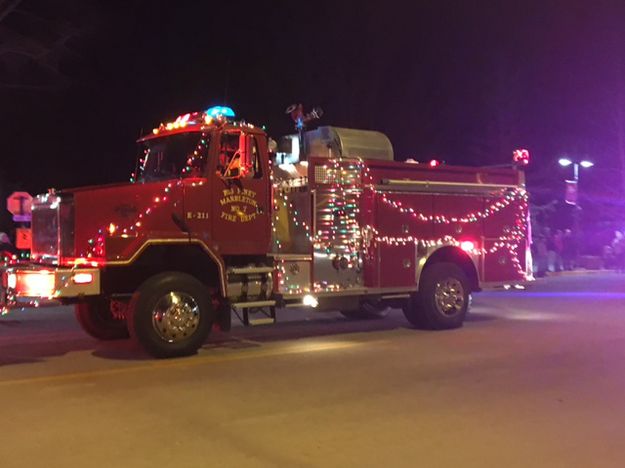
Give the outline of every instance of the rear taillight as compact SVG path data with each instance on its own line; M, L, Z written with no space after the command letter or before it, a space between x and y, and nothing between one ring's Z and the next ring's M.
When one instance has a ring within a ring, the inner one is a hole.
M12 289L16 296L27 297L36 297L49 298L54 296L55 292L55 276L53 272L46 270L37 270L35 271L24 271L10 272L7 279L8 287Z

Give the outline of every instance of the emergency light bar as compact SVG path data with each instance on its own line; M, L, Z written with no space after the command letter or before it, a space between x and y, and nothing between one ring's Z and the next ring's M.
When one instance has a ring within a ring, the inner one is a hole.
M235 114L231 107L224 106L213 106L205 111L206 115L215 118L222 117L220 116L234 118Z

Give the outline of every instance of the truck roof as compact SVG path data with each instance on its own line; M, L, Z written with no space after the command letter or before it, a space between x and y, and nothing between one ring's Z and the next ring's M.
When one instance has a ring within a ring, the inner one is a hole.
M188 113L179 116L171 122L163 123L153 129L152 132L139 138L136 142L143 142L162 137L181 133L200 132L208 131L213 128L218 127L226 129L235 129L245 127L248 133L262 134L266 133L260 128L241 120L232 120L225 115L221 114L210 115L211 108L208 111Z

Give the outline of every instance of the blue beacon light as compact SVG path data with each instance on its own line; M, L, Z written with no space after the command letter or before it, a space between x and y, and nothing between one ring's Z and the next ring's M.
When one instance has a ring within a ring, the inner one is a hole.
M227 117L234 118L235 114L233 110L229 107L225 106L214 106L206 110L206 115L215 118L222 116Z

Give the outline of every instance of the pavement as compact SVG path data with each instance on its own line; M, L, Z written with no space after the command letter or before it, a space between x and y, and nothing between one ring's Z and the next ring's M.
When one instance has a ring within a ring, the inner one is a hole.
M568 270L549 272L546 273L546 276L559 276L580 275L606 274L617 274L616 270L600 269L575 269L573 270Z
M431 332L412 330L398 310L383 320L349 321L337 314L290 310L279 325L246 329L237 326L231 333L214 335L196 357L161 361L150 360L129 341L102 344L81 333L68 308L30 310L0 318L0 467L26 467L352 467L624 467L625 402L625 276L609 273L565 275L538 280L525 290L493 291L475 294L471 315L462 330Z

